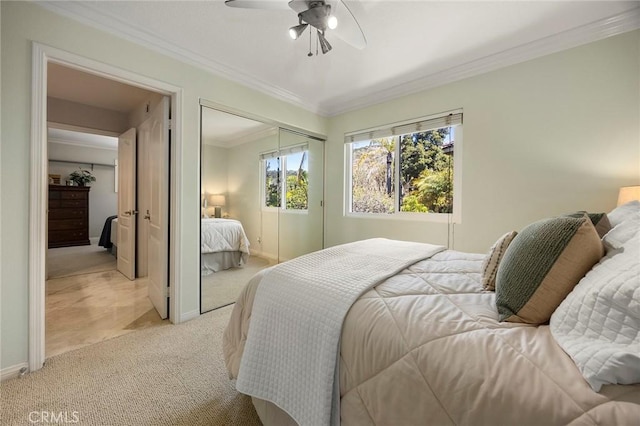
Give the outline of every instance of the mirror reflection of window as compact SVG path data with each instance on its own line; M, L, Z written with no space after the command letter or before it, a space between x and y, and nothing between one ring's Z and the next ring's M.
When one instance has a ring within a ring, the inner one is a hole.
M281 183L282 181L281 177L280 158L278 157L271 157L263 160L264 176L264 207L270 208L271 207L281 207L281 195L282 187Z

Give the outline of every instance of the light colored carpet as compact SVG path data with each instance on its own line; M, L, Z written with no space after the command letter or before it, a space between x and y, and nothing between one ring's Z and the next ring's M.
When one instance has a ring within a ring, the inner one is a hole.
M246 264L239 268L233 268L217 272L201 277L201 311L206 312L235 302L245 284L259 271L275 263L276 262L257 256L250 256Z
M49 279L115 270L117 266L117 259L103 247L96 245L88 245L86 246L78 246L48 249L47 254L47 273Z
M249 397L238 393L227 375L223 360L221 346L222 335L232 310L231 305L203 315L189 322L139 331L50 358L43 369L25 376L3 382L0 388L0 425L29 425L29 413L45 411L57 413L66 412L70 421L74 411L79 421L74 423L80 425L209 425L241 426L261 425Z

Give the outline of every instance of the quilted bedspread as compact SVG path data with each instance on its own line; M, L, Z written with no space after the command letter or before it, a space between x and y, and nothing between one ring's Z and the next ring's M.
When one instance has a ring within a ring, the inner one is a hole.
M205 254L209 253L231 251L239 251L248 255L249 253L249 241L240 222L232 219L211 218L201 219L201 253Z
M599 393L593 391L571 359L553 339L548 327L498 322L494 293L483 291L480 282L480 268L484 256L447 250L410 266L361 295L348 312L342 328L339 366L341 422L345 425L634 425L640 424L640 385L604 385ZM251 307L260 279L258 275L244 290L234 308L223 342L225 358L231 377L237 376L251 318ZM271 423L281 425L286 416L281 412L277 420ZM277 407L269 406L272 413L277 413Z

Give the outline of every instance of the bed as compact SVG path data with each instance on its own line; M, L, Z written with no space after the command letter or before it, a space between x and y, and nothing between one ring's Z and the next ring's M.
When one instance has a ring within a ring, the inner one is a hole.
M108 250L115 256L117 256L117 215L113 215L108 217L105 221L98 244Z
M621 213L620 207L609 214L612 229L594 244L606 247L576 285L559 295L558 305L550 312L551 319L538 324L524 323L528 306L506 313L501 305L507 286L508 254L517 252L519 240L513 238L497 268L497 289L491 292L483 282L491 255L465 253L428 245L404 245L388 240L374 239L331 248L261 271L247 284L234 307L222 343L228 372L239 391L250 396L264 425L324 425L328 424L361 425L490 424L519 425L632 425L640 422L640 239L640 202ZM323 288L331 275L344 276L337 297L307 288L306 281ZM378 281L351 292L352 281L371 275ZM577 221L592 241L594 231L586 216ZM399 261L386 274L374 265L387 262L390 256ZM343 318L335 320L332 309L344 300L347 307ZM572 245L582 254L587 243L575 244L573 239L563 250ZM520 319L501 322L506 314ZM557 262L546 276L557 270Z
M240 267L246 263L250 254L249 249L249 241L243 228L241 222L232 219L214 218L203 218L201 221L201 275L209 275L215 272L235 267Z

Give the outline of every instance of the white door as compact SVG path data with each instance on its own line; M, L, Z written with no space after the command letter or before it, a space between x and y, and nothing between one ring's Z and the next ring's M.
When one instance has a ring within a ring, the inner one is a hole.
M169 260L168 255L169 167L169 98L165 96L145 122L149 131L148 140L145 147L146 153L146 159L145 164L147 169L145 182L148 202L148 210L142 212L148 222L147 233L147 253L148 289L149 297L162 319L168 318L168 270Z
M118 147L118 213L117 236L117 270L131 280L135 280L136 228L136 184L135 180L136 172L136 129L132 128L119 136Z

